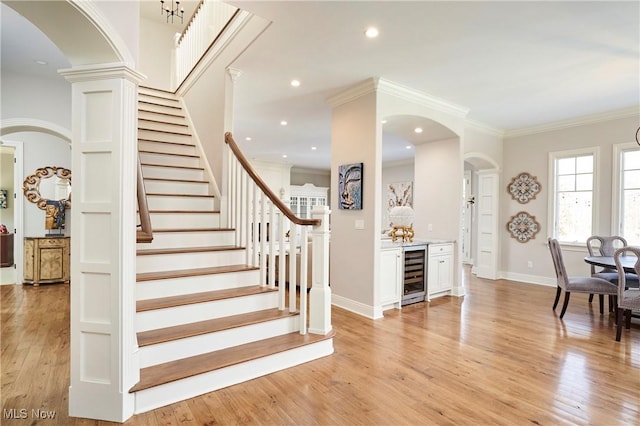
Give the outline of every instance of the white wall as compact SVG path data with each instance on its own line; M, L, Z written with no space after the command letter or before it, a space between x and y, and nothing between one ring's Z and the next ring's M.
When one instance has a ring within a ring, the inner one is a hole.
M632 142L638 125L637 117L628 117L603 122L599 122L515 137L506 137L504 145L504 171L501 178L502 197L500 222L505 226L510 217L519 211L523 210L536 217L542 228L535 238L526 243L519 243L504 230L501 240L502 253L500 262L503 276L530 282L555 283L555 275L546 241L550 233L548 210L550 184L548 177L549 169L548 162L549 152L577 149L587 147L600 147L598 164L599 170L597 184L600 188L599 199L595 204L595 214L598 219L593 234L611 235L612 187L612 156L613 144ZM512 178L522 172L527 172L537 177L542 189L535 199L525 204L518 203L507 194L506 187ZM586 248L580 248L575 251L566 248L562 250L569 275L589 274L589 267L582 259L586 254ZM527 268L527 261L533 262L533 268Z
M415 168L414 207L416 214L414 225L415 234L417 239L435 239L458 240L461 230L461 213L463 168L460 159L460 143L458 139L446 140L422 144L415 147Z
M264 161L250 160L252 166L261 178L278 197L288 204L290 195L290 173L291 165Z
M176 33L176 27L167 24L161 21L155 22L141 17L140 22L140 33L144 35L140 40L139 69L147 78L142 85L165 90L172 90L172 54L174 47L174 37Z
M24 144L24 171L25 177L34 173L37 168L49 166L63 167L71 170L71 153L69 144L65 141L57 137L42 133L30 132L21 132L10 135L12 140L22 141ZM20 201L23 202L24 232L24 237L41 237L45 235L45 212L32 203L27 201L25 197L21 197ZM73 206L66 211L66 224L65 235L70 235L70 231L71 215L73 211ZM17 194L23 194L20 189ZM73 190L73 176L72 178L72 192Z
M383 232L388 229L388 207L386 203L387 199L387 189L389 184L403 182L414 182L414 189L415 187L414 164L414 160L404 161L405 162L390 164L382 164L382 184L380 189L381 199L381 231ZM415 189L414 190L414 197L415 195Z

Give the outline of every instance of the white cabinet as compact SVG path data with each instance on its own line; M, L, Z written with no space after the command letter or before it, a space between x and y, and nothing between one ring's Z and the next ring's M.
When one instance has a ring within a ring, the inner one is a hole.
M402 283L403 267L402 248L381 249L380 256L381 267L380 270L380 304L383 310L393 308L400 308L402 296Z
M427 279L428 283L427 288L429 298L441 296L449 294L452 288L454 275L453 266L453 243L440 243L436 244L429 244L428 249L428 275Z
M291 185L290 188L290 208L297 217L304 218L311 218L312 207L316 205L328 205L327 200L328 188L324 187L317 187L312 184L306 184L301 186Z

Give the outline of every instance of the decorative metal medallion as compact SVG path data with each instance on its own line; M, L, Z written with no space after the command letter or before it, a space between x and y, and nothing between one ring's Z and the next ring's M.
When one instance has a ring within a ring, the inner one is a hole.
M540 224L536 221L535 217L526 212L522 211L513 216L512 216L506 226L508 231L511 233L511 237L516 239L518 242L525 243L535 238L535 234L539 232L540 228Z
M536 197L537 193L541 191L541 186L536 177L529 174L529 173L524 172L513 178L507 188L508 192L511 194L512 198L522 204L525 204Z

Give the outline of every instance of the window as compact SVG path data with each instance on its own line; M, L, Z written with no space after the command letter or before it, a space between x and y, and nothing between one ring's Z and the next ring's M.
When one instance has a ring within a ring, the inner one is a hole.
M553 217L552 228L552 235L562 243L584 244L587 238L592 235L593 224L595 220L593 207L596 202L596 194L594 182L596 182L596 160L597 148L584 150L550 153L550 181L554 185L549 195L553 197L550 204L553 210L549 217Z
M625 238L630 245L640 245L640 149L634 143L614 146L614 157L617 161L614 172L618 179L614 181L614 188L613 193L617 195L617 208L618 214L613 217L617 217L617 232Z

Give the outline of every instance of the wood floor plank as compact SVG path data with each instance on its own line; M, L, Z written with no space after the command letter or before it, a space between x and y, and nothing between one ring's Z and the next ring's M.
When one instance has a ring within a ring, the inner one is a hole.
M133 417L124 424L131 426L164 425L165 418L182 419L194 425L270 424L369 425L477 425L566 424L627 425L640 424L640 326L635 318L631 330L623 330L622 341L616 343L612 316L599 314L597 304L589 305L587 295L573 295L563 321L551 308L556 288L500 280L494 281L477 279L465 271L465 297L446 297L385 312L384 318L373 321L333 306L334 355L185 401ZM38 364L45 358L28 355L34 345L42 347L33 353L58 352L58 361L68 364L69 284L39 286L0 286L1 331L2 409L34 408L60 400L59 405L47 407L57 411L57 420L48 424L106 426L114 423L68 417L69 368L57 367L60 380L47 380L37 395L31 385L51 367ZM2 418L2 426L31 424ZM63 316L51 315L52 311L63 311ZM29 372L16 380L22 370ZM52 331L55 339L45 337ZM57 337L58 330L68 330Z

